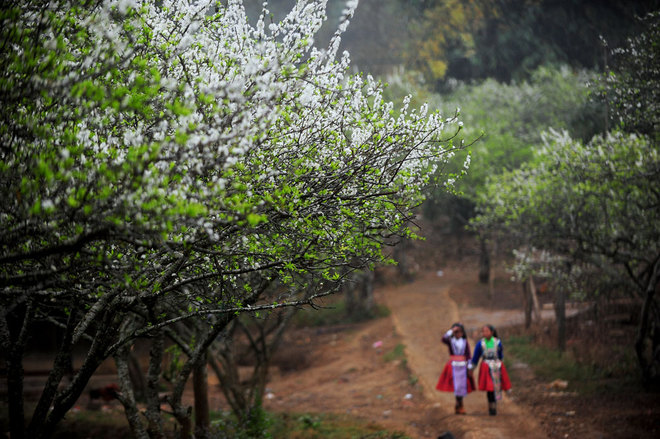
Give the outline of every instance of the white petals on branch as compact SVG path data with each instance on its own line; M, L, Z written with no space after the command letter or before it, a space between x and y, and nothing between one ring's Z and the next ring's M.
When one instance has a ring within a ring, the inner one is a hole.
M436 167L451 155L442 139L449 126L456 132L458 121L430 111L428 105L413 109L408 95L397 115L394 104L383 99L383 86L371 76L349 75L349 52L338 55L341 36L349 24L358 2L348 1L337 30L326 48L314 47L314 37L325 19L326 1L299 1L280 22L270 23L266 9L252 26L240 1L161 1L105 1L102 6L74 17L85 36L78 41L71 31L59 42L49 25L39 36L41 46L56 52L61 74L53 78L42 71L24 82L40 91L37 111L25 125L48 125L48 136L40 145L20 144L26 155L38 148L57 150L57 167L42 163L43 175L58 184L35 186L34 193L13 190L11 200L21 212L63 210L58 219L62 224L78 214L91 222L119 224L139 236L151 231L165 241L186 242L197 233L220 248L244 249L258 246L252 235L237 237L220 234L220 228L285 218L291 231L310 227L318 240L341 246L350 225L359 231L400 227L410 209L420 201L421 190ZM20 174L33 175L36 161L21 161L20 154L7 158L6 165ZM39 27L40 14L28 15L21 25ZM40 111L49 104L58 111L51 120ZM55 8L58 14L66 14L67 8Z

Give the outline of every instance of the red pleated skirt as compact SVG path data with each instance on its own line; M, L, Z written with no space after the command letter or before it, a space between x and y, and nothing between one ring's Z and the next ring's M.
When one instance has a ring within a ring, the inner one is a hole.
M480 366L478 383L479 385L479 390L484 391L494 391L494 388L488 365L483 361L482 361ZM508 374L503 362L501 368L501 390L504 391L511 389L511 383Z
M454 392L454 387L453 372L452 361L451 360L446 363L440 376L436 386L436 390L450 392ZM468 375L467 378L467 392L470 393L476 389L475 384L473 378Z

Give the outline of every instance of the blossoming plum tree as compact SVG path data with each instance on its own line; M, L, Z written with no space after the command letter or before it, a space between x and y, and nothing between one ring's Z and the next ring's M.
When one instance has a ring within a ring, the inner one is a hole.
M642 303L635 347L641 375L645 380L657 379L659 345L653 335L660 325L656 293L660 280L660 213L658 209L660 194L655 183L660 176L660 155L656 143L648 137L616 132L595 138L586 146L563 133L555 132L548 135L546 147L540 150L536 162L518 170L498 176L491 181L480 203L480 214L474 222L476 226L505 231L523 244L550 252L545 256L544 271L573 275L596 268L601 275L614 278ZM585 265L581 270L564 269L579 264Z
M114 355L120 376L126 373L126 354L137 338L149 338L153 353L147 378L147 427L143 426L129 385L119 394L136 437L162 432L157 389L165 337L181 342L184 322L194 320L199 327L167 400L180 424L189 427L190 413L181 402L182 387L212 342L238 314L307 303L328 292L326 282L339 280L345 266L360 268L384 259L380 246L387 237L409 234L405 224L422 198L421 191L454 148L450 137L460 128L455 119L404 105L399 114L382 97L383 86L371 78L348 74L349 54L338 55L340 39L358 2L349 1L338 30L326 49L314 47L314 35L324 21L325 0L299 1L281 22L268 23L266 9L255 25L250 25L240 1L221 2L173 0L146 2L120 0L42 3L28 0L3 5L0 13L2 50L1 63L0 224L0 340L7 364L12 437L47 437L75 402L102 361ZM23 426L23 357L31 327L42 320L62 329L52 369L26 431ZM87 339L86 354L69 382L62 381L73 349ZM306 290L305 297L287 293Z

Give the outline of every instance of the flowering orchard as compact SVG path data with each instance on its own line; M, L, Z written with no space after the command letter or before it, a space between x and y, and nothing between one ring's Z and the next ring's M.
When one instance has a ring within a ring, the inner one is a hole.
M360 268L385 259L380 250L385 239L408 234L405 223L422 200L421 189L433 181L455 148L450 140L461 129L455 117L446 118L423 107L411 110L406 99L400 112L382 98L383 85L369 77L348 74L349 54L337 54L342 33L348 25L358 1L348 2L339 27L326 49L314 46L314 36L325 19L325 1L298 1L282 22L270 22L265 8L255 25L250 25L241 2L167 1L53 1L18 1L2 6L0 169L0 297L2 308L0 339L7 362L12 437L47 437L70 409L101 362L113 355L122 374L122 359L136 339L148 336L158 352L167 336L176 343L183 323L193 318L202 327L187 350L168 401L182 426L191 416L180 400L183 385L208 346L238 313L309 302L330 290L324 284L339 280L346 267ZM31 325L45 321L62 329L51 374L27 428L23 430L22 360ZM131 389L123 384L120 396L137 437L162 429L155 391L149 394L148 427L140 423ZM63 382L66 360L83 339L89 341L85 359L70 381ZM158 354L154 355L147 378L155 387L160 373Z
M587 142L575 141L567 133L552 130L545 134L545 145L525 167L492 178L479 202L479 214L472 223L482 232L494 236L502 232L524 248L517 255L516 275L524 277L543 271L555 285L560 348L566 342L562 326L565 292L595 297L604 292L627 293L640 304L640 315L634 347L643 381L647 384L660 382L660 339L658 335L660 320L657 292L660 281L660 193L657 188L660 172L660 150L658 146L658 110L656 102L659 74L657 63L660 35L656 12L641 20L646 30L627 41L625 47L613 49L614 69L592 86L593 95L607 101L611 110L609 122L616 128Z
M480 202L480 213L472 224L489 233L503 232L522 246L533 246L545 251L542 257L532 255L529 248L517 253L517 275L522 278L542 272L549 277L561 294L569 289L572 294L584 294L574 282L596 270L597 274L581 285L584 292L595 295L616 285L625 285L625 290L642 303L635 348L642 378L646 380L657 379L657 342L651 339L660 319L655 295L660 279L660 194L656 187L660 172L660 154L657 146L650 137L616 132L594 138L586 145L572 139L566 133L550 132L546 137L546 145L537 154L536 162L518 170L492 178ZM602 282L594 282L594 277Z

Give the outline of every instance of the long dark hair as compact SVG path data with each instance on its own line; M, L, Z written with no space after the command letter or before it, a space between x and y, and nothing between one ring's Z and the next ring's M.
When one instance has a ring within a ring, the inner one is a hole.
M461 329L463 336L462 334L462 338L466 339L466 332L464 326L459 322L457 322L452 325L452 329L454 327L458 327Z
M492 334L492 337L499 338L497 331L494 326L490 324L483 325L489 328Z

